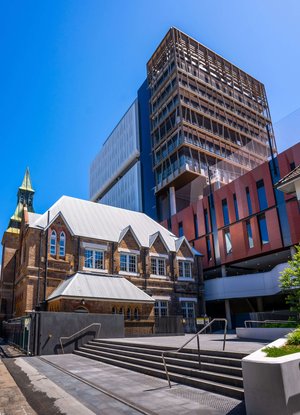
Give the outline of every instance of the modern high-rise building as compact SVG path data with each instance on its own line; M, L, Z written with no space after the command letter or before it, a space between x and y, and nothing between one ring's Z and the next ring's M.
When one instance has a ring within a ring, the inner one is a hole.
M214 188L228 183L259 165L276 153L276 147L265 89L263 84L214 52L175 28L171 28L147 63L147 77L150 94L150 110L153 168L155 176L155 190L159 220L166 219L202 196L208 184L217 183Z
M156 219L156 211L154 191L154 177L152 172L151 155L151 147L148 104L150 98L147 86L146 80L137 92L137 97L104 143L101 149L93 161L90 168L90 200L117 207L146 213L153 218Z
M90 179L90 199L120 207L142 211L159 220L169 219L172 215L188 206L209 192L211 188L218 188L228 183L274 156L277 152L265 89L262 83L176 28L171 28L147 63L147 79L139 90L137 99L108 138L91 166Z

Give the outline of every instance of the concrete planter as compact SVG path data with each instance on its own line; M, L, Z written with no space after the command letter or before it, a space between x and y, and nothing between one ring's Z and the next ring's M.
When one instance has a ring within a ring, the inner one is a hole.
M294 330L294 328L266 328L261 327L257 328L236 328L236 333L237 337L241 338L250 339L262 340L273 341L282 337L285 337L286 335Z
M293 415L300 414L300 353L274 358L266 357L266 354L261 349L242 359L242 364L247 415L272 415L276 414L285 415ZM267 346L280 346L286 343L286 339L278 339Z

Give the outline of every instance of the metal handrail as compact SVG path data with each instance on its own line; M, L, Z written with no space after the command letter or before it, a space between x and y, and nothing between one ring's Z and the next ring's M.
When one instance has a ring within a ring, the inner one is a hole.
M248 323L262 324L275 323L293 323L297 324L297 322L296 321L286 320L245 320L244 323L244 327L247 328L251 328L248 325Z
M170 378L165 359L165 355L168 353L178 353L188 344L196 337L197 337L198 360L199 366L199 370L201 370L200 346L199 335L214 323L214 322L219 321L224 321L225 323L224 329L223 350L225 350L226 337L227 333L227 319L223 318L216 318L212 320L207 324L191 338L178 349L163 351L162 354L162 358L169 386L171 389L171 385Z
M66 337L64 336L60 337L60 344L62 349L62 353L64 354L64 350L62 342L62 339L69 339L79 334L89 328L93 326L99 326L98 331L94 338L95 338L100 335L101 327L101 323L93 323L89 325L80 330L75 333L74 333L70 336Z

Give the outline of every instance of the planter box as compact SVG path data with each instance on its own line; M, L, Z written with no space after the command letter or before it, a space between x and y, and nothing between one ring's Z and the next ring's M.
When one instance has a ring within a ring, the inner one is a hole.
M273 341L280 338L285 337L286 335L294 330L294 328L264 328L261 327L257 328L236 328L236 333L237 337L241 338L250 339L262 340Z
M242 364L247 415L292 415L300 414L300 353L297 353L276 358L266 357L265 353L261 349L242 359ZM279 339L267 346L280 346L286 343L286 339Z

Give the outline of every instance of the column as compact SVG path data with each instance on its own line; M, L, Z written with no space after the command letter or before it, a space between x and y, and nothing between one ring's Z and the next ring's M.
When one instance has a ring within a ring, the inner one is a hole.
M257 308L258 312L263 312L263 298L261 297L257 297Z
M222 277L226 277L227 275L226 271L226 267L227 266L223 265L221 267L221 273Z
M176 214L176 202L175 189L173 186L169 188L169 198L170 212L170 216L172 216Z
M226 299L225 302L225 309L226 317L228 325L229 326L227 326L230 331L232 328L231 313L230 308L230 304L229 300Z

